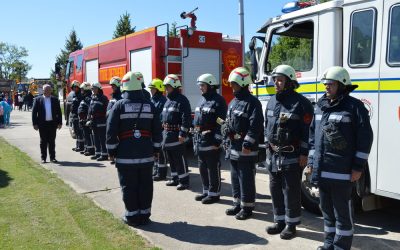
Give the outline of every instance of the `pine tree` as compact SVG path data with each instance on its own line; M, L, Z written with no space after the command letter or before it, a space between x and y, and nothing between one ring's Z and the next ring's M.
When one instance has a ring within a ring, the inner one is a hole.
M68 38L66 41L65 47L66 51L70 53L75 51L78 50L82 49L83 46L81 42L77 37L76 31L73 29L70 33Z
M176 28L177 26L177 22L173 22L170 27L169 31L168 32L169 37L177 37L177 32Z
M130 14L126 12L126 13L121 16L120 17L116 26L116 28L113 35L113 39L130 34L135 32L135 30L136 26L132 28L131 25Z

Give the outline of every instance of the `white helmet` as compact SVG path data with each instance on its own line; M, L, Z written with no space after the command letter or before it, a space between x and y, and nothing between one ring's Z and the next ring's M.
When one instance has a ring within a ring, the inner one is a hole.
M115 76L111 78L109 82L110 85L115 85L116 87L120 87L121 83L121 78L117 76Z
M228 82L232 83L233 82L237 83L239 86L244 87L248 86L248 85L252 84L252 80L249 71L243 67L237 67L239 68L235 68L230 74L228 80Z
M200 75L197 79L197 83L198 85L203 84L207 84L211 86L219 86L219 84L215 77L211 74L207 73Z
M164 86L169 85L174 88L178 88L183 86L182 85L177 75L173 74L171 74L167 75L164 79L163 84Z
M93 83L92 83L91 87L94 88L95 87L101 89L102 89L102 87L101 83L97 82Z
M294 88L297 89L299 86L294 68L288 65L278 65L272 72L272 77L281 76L285 76L289 78L294 84Z
M90 90L91 88L91 84L87 82L83 82L80 86L80 88L86 91L86 90Z
M347 85L352 85L349 73L348 72L345 68L338 66L334 66L329 68L323 73L321 80L322 84L323 83L330 81L337 81L341 83L346 86Z

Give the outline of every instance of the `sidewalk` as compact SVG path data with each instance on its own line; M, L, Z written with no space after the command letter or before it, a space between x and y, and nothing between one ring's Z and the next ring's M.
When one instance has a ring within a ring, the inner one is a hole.
M271 225L273 220L271 200L269 195L268 176L263 173L258 173L256 177L257 195L257 205L252 219L245 221L240 221L225 215L224 210L232 205L229 168L227 162L223 164L222 177L222 194L220 204L204 205L194 200L194 196L202 190L200 177L196 162L193 158L189 157L189 164L191 171L191 190L178 191L173 187L166 187L164 182L155 182L151 224L135 230L153 244L164 249L303 249L315 249L320 245L323 238L323 223L322 218L304 211L302 224L298 229L298 235L294 240L284 241L277 236L269 236L265 231L265 227ZM107 163L99 163L72 151L74 142L70 137L68 129L64 126L57 134L56 149L58 164L42 164L42 166L54 172L77 192L89 196L100 206L118 218L123 214L124 208L115 167ZM12 124L10 128L0 130L0 136L32 157L36 162L40 162L39 139L38 132L34 131L31 125L30 112L13 112L11 119ZM355 240L356 249L370 249L382 247L381 240L377 241L372 237L361 237ZM385 236L385 248L392 246L400 247L400 243L390 239L400 239L397 230L395 235ZM364 229L364 234L379 234L368 229ZM362 233L363 227L355 229Z

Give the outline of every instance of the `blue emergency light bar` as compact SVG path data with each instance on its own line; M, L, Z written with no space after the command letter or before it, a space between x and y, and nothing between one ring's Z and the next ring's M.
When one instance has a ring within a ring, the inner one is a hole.
M299 10L300 9L304 8L309 7L316 4L318 2L314 0L310 0L312 1L296 1L290 2L284 5L282 9L282 13L288 13Z

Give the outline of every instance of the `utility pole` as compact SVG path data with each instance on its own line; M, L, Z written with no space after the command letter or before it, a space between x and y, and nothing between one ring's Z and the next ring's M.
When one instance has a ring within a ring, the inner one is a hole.
M239 0L239 9L240 27L240 32L242 47L242 65L244 68L245 64L245 42L244 25L244 13L243 0Z

